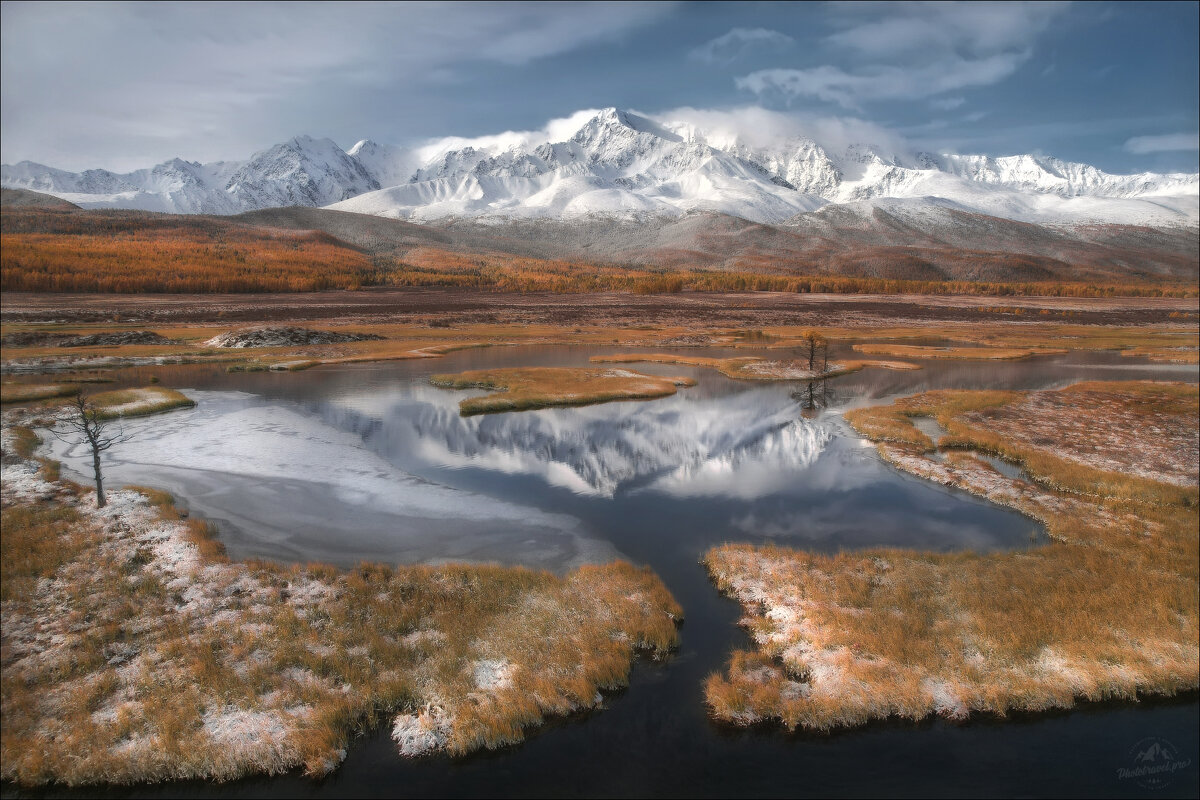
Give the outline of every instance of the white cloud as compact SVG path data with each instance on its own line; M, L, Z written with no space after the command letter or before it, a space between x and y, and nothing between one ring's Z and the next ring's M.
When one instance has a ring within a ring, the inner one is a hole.
M930 105L931 107L943 110L952 110L959 107L965 103L965 98L960 96L951 97L931 100Z
M203 160L237 156L303 131L331 130L322 120L361 114L389 95L397 105L412 101L422 89L453 79L463 64L521 65L620 37L673 11L672 4L642 3L452 4L436 3L94 3L5 3L0 27L3 61L0 115L5 162L33 156L70 168L95 167L98 152L111 156L103 166L121 169L176 155Z
M927 97L953 90L993 84L1012 74L1029 55L1028 51L1013 53L1004 53L973 60L953 56L939 62L918 67L872 66L854 74L829 65L808 69L771 69L754 72L735 80L737 87L762 95L777 93L787 97L807 96L829 101L850 109L860 108L863 101L887 99L913 99Z
M736 138L751 146L770 146L790 138L801 136L810 138L831 152L843 152L850 144L869 144L898 155L912 153L913 148L901 135L875 123L855 117L823 115L799 112L786 112L767 109L757 106L746 106L729 109L702 109L683 107L644 115L662 124L681 123L693 125L707 132L709 142L718 145Z
M1024 49L1067 7L1068 3L901 3L878 6L867 4L845 4L837 7L842 13L838 21L845 29L828 37L827 41L835 47L849 49L877 60L907 59L914 56L939 57L951 52L957 52L969 57L985 56L1014 49Z
M1163 152L1192 151L1200 149L1200 132L1170 134L1132 137L1124 143L1124 149L1128 152L1140 155Z
M578 131L584 124L598 113L599 109L583 109L566 117L549 120L540 130L522 131L507 131L500 133L468 138L453 136L439 138L426 142L414 149L421 163L426 163L435 158L451 151L470 147L480 150L506 150L516 147L528 148L547 142L560 142L568 139Z
M689 58L713 64L728 64L739 58L751 47L777 50L786 48L795 42L793 38L778 31L761 28L739 28L732 29L721 36L717 37L694 49L689 54Z
M826 45L848 52L860 66L850 69L828 64L813 67L764 69L736 78L736 87L763 96L778 95L788 99L811 96L849 108L859 108L865 101L925 98L956 90L994 84L1012 75L1032 54L1032 43L1064 9L1064 4L903 4L883 6L850 4L838 6L840 31L825 38Z

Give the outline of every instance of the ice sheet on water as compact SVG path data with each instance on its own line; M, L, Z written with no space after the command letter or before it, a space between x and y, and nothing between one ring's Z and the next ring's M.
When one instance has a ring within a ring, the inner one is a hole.
M360 436L333 427L304 408L234 392L187 392L199 404L192 410L125 422L130 439L104 454L105 475L113 484L144 484L171 490L204 515L219 520L231 555L352 564L363 559L397 562L465 560L516 563L558 569L589 561L606 561L617 555L610 545L584 537L575 518L426 481L401 470L365 446ZM54 456L80 478L90 475L88 455L82 446L52 442Z

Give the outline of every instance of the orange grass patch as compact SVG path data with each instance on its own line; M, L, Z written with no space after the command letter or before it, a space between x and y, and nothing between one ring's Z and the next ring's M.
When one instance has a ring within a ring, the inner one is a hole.
M1152 361L1163 363L1194 364L1200 363L1200 350L1195 347L1167 347L1139 346L1126 349L1121 352L1121 356L1146 358Z
M8 404L13 403L26 403L40 400L65 397L71 395L77 390L78 386L72 383L40 384L29 384L5 383L0 385L0 403Z
M1200 421L1200 396L1193 385L1151 383L1090 383L1055 392L930 392L846 415L853 426L878 444L882 456L901 469L1009 505L1044 523L1053 543L1026 552L933 554L887 548L828 555L778 548L729 545L709 550L704 560L718 588L742 601L759 649L734 654L726 671L708 676L705 700L716 718L739 724L775 719L786 726L825 730L896 716L910 719L1070 707L1080 699L1135 698L1142 693L1172 694L1200 685L1200 624L1197 492L1194 467L1186 485L1162 481L1162 468L1134 468L1194 460L1196 445L1180 439ZM934 416L948 431L941 448L953 447L940 462L925 455L935 445L910 423L913 416ZM1033 482L1006 478L971 452L997 454L1024 467ZM1087 441L1074 442L1070 420L1085 417L1095 430ZM1130 448L1137 439L1154 440L1165 427L1169 433L1156 443ZM1119 472L1111 469L1124 452Z

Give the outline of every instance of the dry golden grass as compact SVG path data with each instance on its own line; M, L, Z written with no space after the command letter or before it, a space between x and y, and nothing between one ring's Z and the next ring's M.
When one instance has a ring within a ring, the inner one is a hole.
M0 403L7 404L32 402L45 399L65 397L74 393L78 387L76 384L68 383L42 384L29 384L5 383L0 385Z
M25 427L19 427L11 430L11 437L9 447L12 451L11 455L19 459L31 459L37 446L43 442L32 429Z
M1068 352L1063 349L1004 348L998 347L942 347L875 343L853 345L853 349L866 354L919 358L978 360L1010 360L1023 359L1035 355L1060 354Z
M64 505L42 507L30 505L4 506L1 512L0 537L0 600L6 601L31 594L35 582L41 578L51 578L62 565L76 558L85 547L87 532L80 529L80 516L74 508Z
M1127 449L1125 469L1113 472L1107 459L1136 438L1154 439L1167 419L1174 430L1195 430L1200 416L1197 387L1179 384L1090 384L1055 392L931 392L847 415L854 427L877 443L882 454L901 469L984 496L1041 520L1054 542L1026 552L935 554L883 549L828 555L734 544L709 550L705 561L720 589L742 600L760 650L734 655L726 672L710 675L704 692L713 715L739 724L774 718L787 726L825 730L893 716L916 719L935 714L958 718L974 713L1071 707L1079 699L1134 698L1141 693L1170 694L1200 685L1200 625L1197 493L1194 467L1185 486L1130 471L1153 454L1144 447ZM1082 459L1066 422L1083 414L1095 430L1086 447L1108 442L1101 459ZM950 433L941 439L944 460L925 457L934 444L909 422L913 416L934 416ZM1023 466L1034 483L1005 478L971 452L994 453ZM1031 421L1030 409L1040 414L1039 427L1023 436L992 430L991 420ZM1167 450L1178 450L1180 441L1168 439Z
M589 358L594 363L660 363L707 367L712 368L733 379L767 381L824 379L858 371L866 367L875 367L899 370L921 369L918 365L897 361L861 360L849 360L843 359L828 362L824 369L809 369L805 360L770 360L752 356L717 358L667 353L638 353L597 356Z
M444 749L456 754L515 742L545 717L595 705L598 690L623 685L637 649L661 656L676 644L680 608L653 573L625 563L580 568L562 577L526 569L491 566L394 567L366 564L349 571L318 564L288 567L260 562L229 563L204 522L185 518L162 492L112 491L107 509L95 510L90 493L39 476L33 463L19 459L7 429L3 498L3 619L0 683L0 777L23 784L127 782L188 778L228 779L251 773L277 773L300 765L315 776L337 768L354 733L393 714L402 752Z
M1131 357L1146 358L1152 361L1164 363L1193 364L1200 364L1200 351L1194 347L1169 347L1140 346L1129 348L1120 352L1122 356Z
M661 377L620 369L558 368L504 368L435 375L430 380L435 386L454 389L479 388L497 390L494 394L462 400L459 405L462 415L534 409L556 406L593 404L619 400L650 399L674 394L679 386L695 386L695 380L682 377Z

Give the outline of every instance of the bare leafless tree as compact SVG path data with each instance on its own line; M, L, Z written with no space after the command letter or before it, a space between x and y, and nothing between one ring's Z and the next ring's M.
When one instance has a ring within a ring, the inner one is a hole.
M808 371L818 371L823 374L828 368L828 340L815 330L806 330L800 335L802 352L806 351Z
M51 433L61 440L73 444L87 443L91 451L97 495L97 507L104 508L107 502L104 490L100 459L101 453L109 449L114 445L129 440L121 430L113 431L110 426L112 420L103 416L101 412L84 396L82 388L68 397L69 414L59 417L58 422L66 426L66 432L60 432L51 427Z

